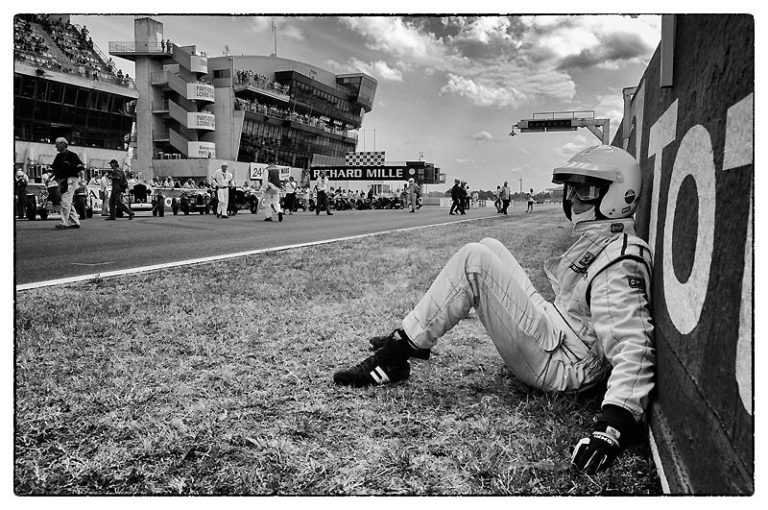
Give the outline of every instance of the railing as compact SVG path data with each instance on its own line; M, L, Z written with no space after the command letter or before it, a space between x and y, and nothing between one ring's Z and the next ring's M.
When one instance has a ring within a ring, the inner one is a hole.
M148 53L165 54L170 55L170 52L166 51L165 45L158 42L143 42L139 43L133 42L109 42L109 53Z
M546 112L534 113L532 119L537 120L555 119L594 118L596 113L592 110L588 111L575 111L553 112Z
M255 102L251 102L238 98L235 104L236 110L247 111L269 116L278 119L288 120L319 129L329 133L335 134L356 140L357 142L358 136L356 130L346 130L339 128L328 127L327 123L321 121L316 117L308 117L293 112L272 106L268 106Z

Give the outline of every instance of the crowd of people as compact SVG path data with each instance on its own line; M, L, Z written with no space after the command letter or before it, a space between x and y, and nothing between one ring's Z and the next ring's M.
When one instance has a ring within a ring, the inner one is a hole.
M44 55L50 57L53 55L47 54L49 47L45 42L45 39L34 32L30 24L27 20L20 18L16 18L14 25L14 48L21 50Z
M111 59L107 63L103 60L93 43L86 26L80 27L47 14L36 14L27 16L17 16L14 23L14 59L32 65L42 70L48 69L54 71L81 75L96 81L108 81L128 86L132 83L129 76L117 71ZM68 60L64 62L47 42L44 34L48 34L52 43ZM39 25L40 29L36 30L34 25Z
M271 90L281 94L288 95L289 93L289 87L274 81L263 75L250 70L236 70L236 83L241 84L252 85L263 90Z
M257 100L247 100L237 97L235 105L236 109L250 111L267 115L277 118L289 120L321 129L327 132L346 136L350 136L349 130L343 129L331 123L323 121L320 117L307 114L303 114L290 110L272 105L268 105L261 103Z

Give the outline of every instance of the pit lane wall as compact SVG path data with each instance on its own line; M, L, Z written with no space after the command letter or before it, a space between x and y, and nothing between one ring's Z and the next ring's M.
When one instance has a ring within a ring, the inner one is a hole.
M657 351L657 387L650 415L652 447L664 490L674 494L754 494L753 348L754 60L754 18L750 15L666 15L662 24L662 41L625 110L625 118L612 144L624 147L638 158L644 173L642 202L637 211L638 231L654 251L654 273L652 295Z

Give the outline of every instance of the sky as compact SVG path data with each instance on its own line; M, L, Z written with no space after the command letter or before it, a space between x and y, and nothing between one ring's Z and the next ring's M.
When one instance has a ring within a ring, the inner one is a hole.
M611 139L623 115L622 88L637 85L660 40L660 15L543 15L501 16L496 14L451 16L373 15L329 15L281 16L189 14L172 16L151 15L163 24L164 35L178 45L194 45L210 57L224 55L268 55L274 52L273 20L277 27L277 56L306 62L336 73L366 72L379 82L372 111L365 115L359 137L358 151L385 151L388 162L423 158L441 168L449 182L458 177L475 189L494 189L506 179L513 191L532 188L538 191L551 187L552 169L582 149L601 142L584 127L575 132L508 135L516 122L541 112L594 111L596 118L610 118ZM133 41L133 15L72 15L72 23L86 26L95 44L107 55L110 42ZM115 56L115 64L133 77L133 63Z

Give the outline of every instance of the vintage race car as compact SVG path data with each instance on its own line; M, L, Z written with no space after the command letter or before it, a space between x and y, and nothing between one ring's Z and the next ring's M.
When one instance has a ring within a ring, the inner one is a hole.
M127 202L130 208L135 211L148 211L153 210L153 205L151 197L152 191L146 184L139 182L130 187L125 195L127 198Z
M60 208L61 199L58 188L47 188L45 184L39 183L29 183L26 188L25 207L25 217L29 220L33 221L39 219L45 220L51 215L60 213L59 206ZM101 202L93 188L84 185L76 188L73 198L73 206L81 219L91 218L93 215L93 209L101 209Z
M201 214L209 214L211 211L211 194L208 190L202 189L184 189L178 198L173 198L171 206L174 216L180 211L187 216L191 212L198 212Z
M255 214L258 210L260 194L251 188L245 189L241 187L230 188L228 210L228 214L237 214L238 211L246 209Z

